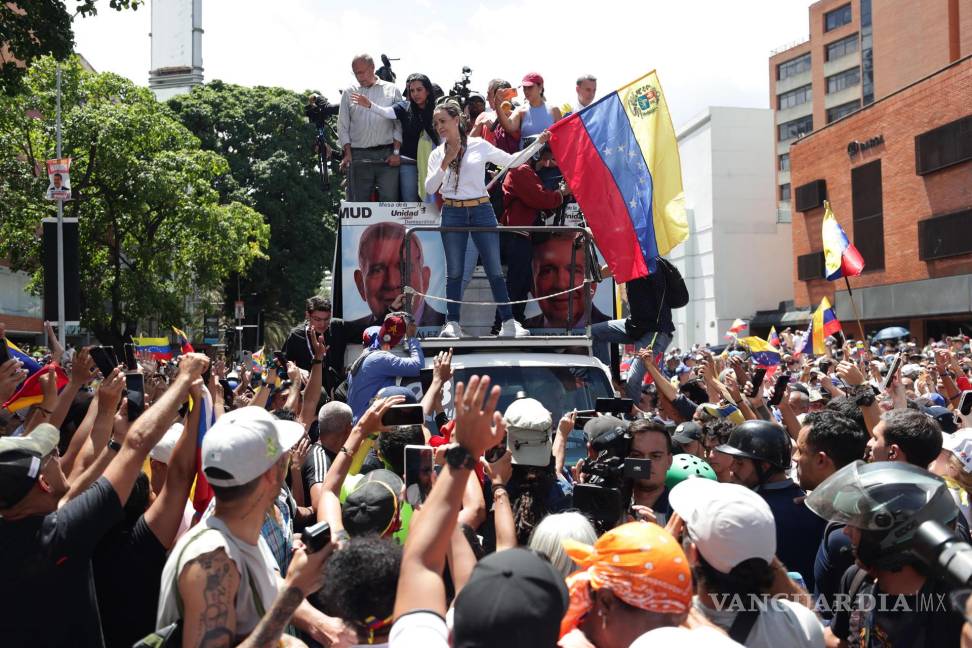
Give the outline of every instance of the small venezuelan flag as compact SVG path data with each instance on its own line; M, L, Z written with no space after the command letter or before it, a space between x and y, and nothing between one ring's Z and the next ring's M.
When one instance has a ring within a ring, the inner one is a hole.
M772 326L769 333L767 342L772 346L778 349L781 347L781 341L776 331L775 326Z
M823 297L818 308L814 313L811 319L810 329L804 343L803 352L818 356L826 354L826 338L842 331L841 323L837 317L833 308L827 298Z
M779 364L781 359L779 350L771 346L769 342L756 336L738 338L738 342L749 350L753 360L760 366L768 368Z
M178 339L178 344L180 345L181 353L185 354L194 352L194 348L189 341L187 334L179 328L173 326L171 327Z
M169 341L167 337L133 337L137 352L150 355L153 360L172 360L172 353Z

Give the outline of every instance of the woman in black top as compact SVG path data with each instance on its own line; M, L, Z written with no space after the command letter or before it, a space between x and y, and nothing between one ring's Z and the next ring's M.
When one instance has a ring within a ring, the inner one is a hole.
M351 98L353 103L366 108L388 119L398 119L402 125L402 142L399 154L401 158L399 186L402 200L408 202L428 201L424 189L424 177L429 154L439 143L439 138L432 124L432 116L434 109L434 96L433 85L425 74L410 74L406 81L406 95L409 99L386 107L374 105L365 95L353 93Z

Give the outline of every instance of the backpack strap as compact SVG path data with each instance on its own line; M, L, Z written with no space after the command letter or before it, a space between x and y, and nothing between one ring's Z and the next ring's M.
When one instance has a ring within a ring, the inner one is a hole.
M737 613L737 614L728 632L730 638L737 643L744 645L754 626L760 614L760 609L754 610L747 610Z
M851 565L855 572L849 584L848 594L852 603L860 591L868 577L867 572L856 565Z

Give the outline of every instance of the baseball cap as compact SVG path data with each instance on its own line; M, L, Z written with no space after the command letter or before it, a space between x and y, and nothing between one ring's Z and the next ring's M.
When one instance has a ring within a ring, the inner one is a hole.
M348 494L342 506L342 521L346 530L353 536L375 533L381 535L388 531L398 516L400 495L404 484L401 478L393 472L386 469L378 469L367 473L352 492Z
M396 396L402 396L406 399L403 404L417 404L418 400L414 391L404 386L393 385L391 386L384 387L377 392L375 398L380 399Z
M521 86L543 85L544 83L543 77L538 73L534 72L530 72L524 76L521 82Z
M901 373L902 377L906 377L914 379L918 377L921 371L921 365L909 363L904 365L901 369Z
M550 463L552 443L551 437L552 415L539 401L531 398L521 398L514 401L508 406L504 416L507 428L507 446L512 452L512 463L517 464L544 467Z
M43 458L50 454L57 447L60 437L58 429L46 422L35 427L28 435L18 437L8 436L0 437L0 509L12 507L26 497L39 477Z
M741 562L753 558L760 558L771 564L776 552L776 526L772 512L765 500L757 493L741 485L716 482L708 479L688 479L675 486L669 493L669 501L672 508L685 521L687 532L706 561L719 572L728 573Z
M406 324L404 318L398 315L388 315L383 322L379 334L379 338L382 343L387 343L394 347L401 341L405 334Z
M678 366L675 370L676 375L682 375L686 373L690 373L693 369L683 363L678 365Z
M951 434L943 434L943 449L954 455L962 464L964 473L972 473L972 428L962 428Z
M204 437L201 450L203 470L210 484L223 487L238 486L252 481L272 467L282 455L291 449L304 434L304 427L297 422L280 420L261 407L247 406L227 413L220 417Z
M703 428L695 422L683 422L676 427L672 440L677 443L684 444L696 441L701 441L703 436Z
M183 432L183 424L176 422L171 425L155 446L149 453L150 458L161 463L168 464L177 442Z
M932 406L921 409L924 413L936 420L944 433L954 433L958 428L958 423L956 420L955 413L945 407L937 406Z
M604 416L596 416L585 423L583 431L589 444L602 435L613 430L618 427L627 428L629 423L615 416L608 415Z
M939 406L944 407L946 406L946 402L944 398L941 394L935 393L929 393L924 396L931 404L933 406Z
M456 598L453 637L453 648L492 648L499 645L508 648L534 648L538 646L553 646L557 644L561 620L568 607L568 591L562 575L546 560L531 550L515 548L490 554L476 564L468 582Z

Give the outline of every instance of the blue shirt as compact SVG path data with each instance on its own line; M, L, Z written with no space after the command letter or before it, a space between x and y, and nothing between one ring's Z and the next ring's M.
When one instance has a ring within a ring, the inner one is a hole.
M545 103L535 107L531 106L528 110L523 113L520 122L520 149L524 148L524 139L538 135L553 125L553 118L550 113L548 108Z
M833 618L834 596L840 593L841 580L845 572L854 562L850 539L844 532L844 525L840 523L829 523L826 527L824 536L820 544L816 555L813 573L815 584L812 590L815 599L822 596L827 598L828 606L821 605L819 612L824 621L828 622Z
M417 338L406 338L410 355L407 359L383 350L372 351L365 357L356 373L348 373L348 405L351 407L355 423L367 409L370 402L377 392L384 387L394 385L398 377L417 377L424 364L424 353Z
M826 523L801 502L796 504L793 499L803 497L807 494L789 478L783 481L768 483L755 489L766 501L772 511L776 525L777 547L776 555L789 571L797 571L802 575L809 591L813 592L815 587L814 572L814 562Z

